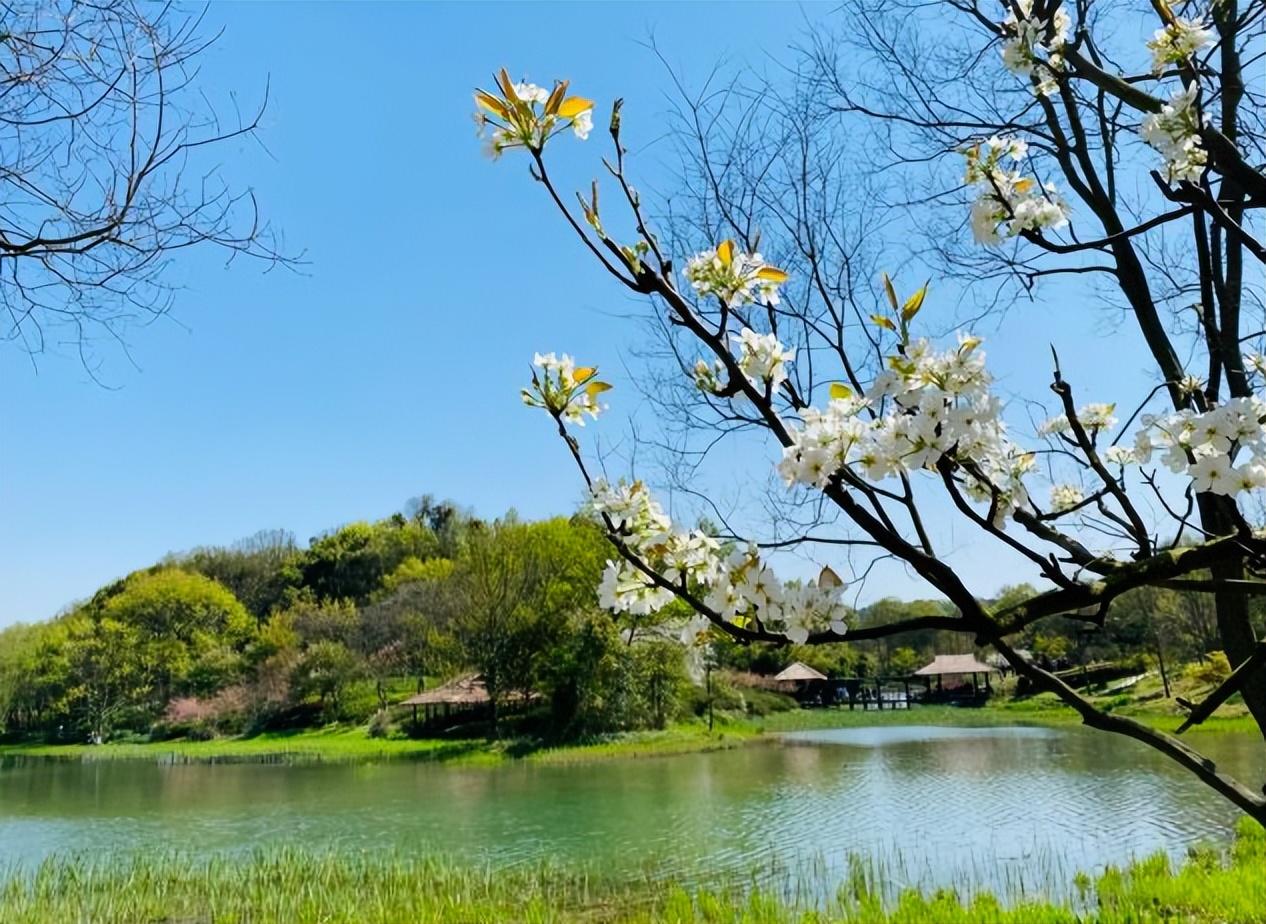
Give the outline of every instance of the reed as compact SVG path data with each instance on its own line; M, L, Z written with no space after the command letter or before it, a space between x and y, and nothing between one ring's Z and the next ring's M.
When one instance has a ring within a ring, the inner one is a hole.
M54 856L32 869L10 869L0 876L0 924L164 922L190 924L385 924L404 921L437 924L485 922L656 924L663 922L722 924L1017 924L1261 924L1266 903L1266 830L1245 820L1231 847L1197 849L1180 865L1158 855L1061 885L1071 899L1061 903L1039 898L1002 898L964 884L931 892L909 890L890 896L882 884L899 872L900 856L876 859L854 857L833 894L823 895L813 879L777 879L785 871L762 869L724 875L703 887L660 877L651 868L632 879L617 879L599 870L569 869L548 862L497 868L391 853L313 853L289 847L195 859L178 853L134 856Z

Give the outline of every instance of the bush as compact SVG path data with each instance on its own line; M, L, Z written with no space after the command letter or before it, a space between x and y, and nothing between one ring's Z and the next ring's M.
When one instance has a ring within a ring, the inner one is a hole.
M381 709L375 712L368 725L367 733L370 738L386 738L394 731L394 727L391 721L388 710Z
M760 689L748 689L744 691L746 702L747 715L761 717L774 713L798 709L799 705L795 699L783 693Z
M1232 670L1227 656L1224 651L1216 650L1207 655L1205 659L1188 665L1184 668L1183 675L1184 680L1197 684L1209 686L1217 686L1226 680L1230 675Z

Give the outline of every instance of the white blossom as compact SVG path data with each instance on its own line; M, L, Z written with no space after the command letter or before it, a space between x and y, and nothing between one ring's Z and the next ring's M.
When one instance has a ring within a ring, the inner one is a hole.
M788 277L784 271L767 263L759 252L746 253L739 251L732 240L726 240L716 247L701 252L690 258L684 271L685 278L700 295L713 295L733 307L756 302L777 306L780 300L779 287Z
M1160 76L1169 64L1182 63L1189 59L1195 52L1214 43L1216 36L1202 19L1175 18L1173 22L1156 31L1147 46L1152 52L1152 70L1155 75Z
M1168 181L1198 181L1207 164L1207 154L1198 135L1203 123L1197 106L1198 86L1195 82L1174 94L1159 113L1151 113L1144 118L1140 130L1143 140L1159 152L1165 158L1165 176Z
M726 385L726 368L724 363L718 359L709 364L705 359L699 359L695 364L693 371L694 381L697 388L705 393L716 394L723 390Z
M586 139L592 128L593 101L576 96L566 96L567 81L558 82L552 91L526 81L514 83L504 69L495 77L499 94L477 89L474 95L476 106L475 119L481 133L491 129L486 148L489 155L495 158L508 149L519 147L539 152L550 138L570 127L577 138Z
M1171 471L1191 477L1195 491L1231 495L1263 487L1262 479L1266 477L1266 432L1261 421L1266 417L1266 402L1257 397L1231 399L1202 412L1187 408L1164 415L1147 415L1140 419L1141 428L1135 439L1135 456L1145 464L1157 448L1163 450L1161 460Z
M1033 0L1003 0L1008 12L1001 25L1004 38L1001 53L1004 66L1017 75L1036 78L1035 93L1041 96L1049 96L1059 91L1055 76L1064 69L1063 48L1067 43L1072 21L1061 3L1050 20L1041 19L1033 15Z
M526 405L545 409L580 426L584 426L584 417L597 418L605 408L596 398L611 386L597 379L597 368L577 367L572 357L565 353L560 357L551 352L547 354L535 353L533 361L534 368L531 385L521 391L521 398Z
M738 349L737 364L747 378L755 383L764 383L776 388L789 377L785 366L794 360L795 351L785 348L773 333L759 334L745 327L739 334L733 337Z
M1057 229L1067 224L1069 209L1052 184L1041 185L1031 178L1024 177L1014 164L1025 157L1028 148L1023 141L994 136L965 150L966 168L964 182L976 185L977 197L971 206L970 223L974 239L981 244L993 246L1024 231L1040 231L1048 228Z
M1050 496L1050 505L1053 512L1061 512L1069 510L1075 507L1085 499L1082 489L1076 486L1068 484L1058 484L1051 487Z
M994 506L996 520L1001 521L1029 502L1022 478L1033 466L1033 456L1010 441L1000 417L1001 403L988 391L992 380L985 368L983 353L977 350L978 338L967 337L958 348L937 353L925 339L907 343L904 353L889 357L889 371L877 377L865 397L831 400L825 410L805 409L801 426L790 428L796 442L785 450L777 469L787 483L823 487L845 469L872 482L926 468L934 468L947 454L965 465L965 490L971 498ZM864 409L879 406L886 401L885 413L863 418Z

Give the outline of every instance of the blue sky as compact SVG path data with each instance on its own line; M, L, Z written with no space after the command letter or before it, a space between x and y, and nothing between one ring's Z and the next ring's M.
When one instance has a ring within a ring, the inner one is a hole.
M254 188L268 216L309 262L302 273L269 272L203 252L179 265L173 279L183 285L173 317L131 333L131 356L103 349L105 388L90 381L73 356L43 355L36 366L10 346L0 358L0 623L46 617L104 583L175 550L230 542L264 528L291 528L301 540L344 521L385 516L420 492L453 498L490 517L512 507L528 517L571 511L579 498L578 480L543 420L521 408L517 395L534 349L565 349L611 370L618 387L622 358L641 332L621 316L634 307L581 254L514 156L493 164L481 155L471 119L470 89L501 65L543 84L563 75L600 106L621 95L637 138L650 139L667 102L668 74L642 42L652 34L689 79L700 79L717 59L760 65L831 7L778 4L513 5L295 4L213 4L207 24L227 30L208 56L200 81L211 98L222 102L233 89L247 106L270 80L271 98L259 146L248 139L223 150L225 176ZM1056 298L1042 309L1013 311L993 342L1014 349L999 374L1018 388L1045 384L1045 342L1067 334L1066 368L1110 385L1132 377L1143 361L1117 344L1083 335L1095 325L1084 304ZM574 145L559 160L567 185L580 188L597 169L600 150ZM966 552L964 561L988 588L1005 582L987 554Z

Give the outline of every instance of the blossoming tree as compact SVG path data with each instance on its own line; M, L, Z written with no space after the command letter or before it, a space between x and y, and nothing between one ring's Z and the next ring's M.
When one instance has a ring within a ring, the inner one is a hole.
M1136 409L1081 401L1054 361L1052 388L1058 412L1026 439L994 386L980 338L964 330L946 343L920 334L930 287L902 293L885 274L864 328L853 323L856 305L835 302L810 245L768 260L747 227L716 203L730 232L694 254L673 252L656 231L627 173L618 100L608 123L614 154L604 163L621 206L617 216L600 209L598 183L570 209L546 167L546 149L568 129L583 140L591 130L593 102L568 95L566 82L551 90L513 81L503 69L495 91L475 94L493 154L522 148L540 185L591 255L622 287L647 298L672 330L681 377L710 409L764 430L780 450L771 462L789 490L835 508L848 530L841 538L798 537L805 549L857 543L894 558L952 604L956 613L850 627L842 577L825 561L815 581L780 580L761 542L730 543L673 522L645 484L597 478L575 428L600 415L607 384L566 355L538 354L524 402L547 412L589 488L591 510L603 521L615 551L598 590L602 604L617 615L646 621L681 600L695 616L682 632L687 643L716 631L746 642L786 645L880 638L926 628L957 632L997 650L1018 673L1062 699L1090 726L1140 740L1176 761L1249 814L1266 821L1266 797L1224 773L1180 738L1100 709L1057 677L1018 655L1010 639L1027 627L1056 615L1102 625L1118 597L1136 588L1177 585L1214 595L1233 612L1219 627L1235 671L1207 700L1193 706L1184 727L1199 723L1239 690L1265 728L1266 714L1253 707L1251 685L1266 675L1266 643L1254 640L1243 599L1266 588L1255 576L1266 564L1266 538L1241 511L1241 500L1266 484L1266 403L1251 386L1262 361L1241 355L1239 326L1215 328L1208 341L1209 378L1195 382L1169 346L1153 394ZM1266 184L1230 133L1206 120L1207 51L1227 38L1197 17L1180 18L1161 3L1142 76L1111 74L1102 67L1086 31L1088 6L1009 1L992 19L974 5L956 3L1000 49L999 80L1010 70L1026 82L1030 109L1077 108L1077 86L1111 103L1122 126L1130 119L1155 159L1156 183L1220 250L1261 257L1241 218ZM954 148L965 164L964 187L973 191L966 224L980 247L1017 241L1058 253L1105 251L1128 267L1128 248L1149 228L1114 228L1105 211L1090 209L1104 237L1079 237L1080 214L1052 181L1032 172L1028 155L1036 145L1071 167L1078 194L1088 185L1084 141L1064 129L974 124ZM960 519L1043 576L1047 586L1022 600L989 606L942 553L924 517L934 491ZM1172 95L1153 95L1142 81L1181 84ZM1139 320L1150 347L1157 337L1143 311ZM802 288L789 270L809 276Z

